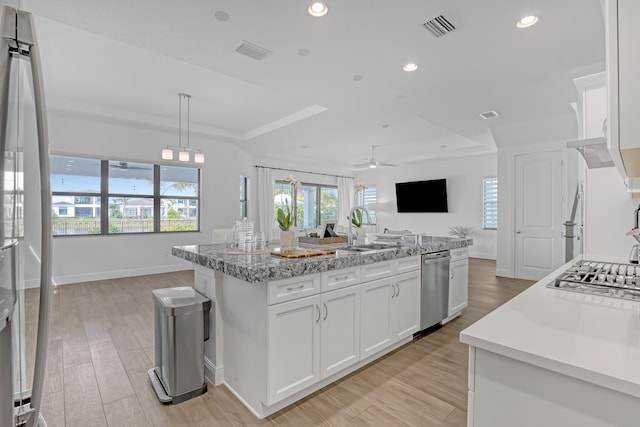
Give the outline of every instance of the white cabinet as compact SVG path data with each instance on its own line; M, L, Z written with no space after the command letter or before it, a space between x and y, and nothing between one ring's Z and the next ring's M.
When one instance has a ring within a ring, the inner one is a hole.
M354 286L322 294L321 300L322 316L320 323L320 350L321 378L325 378L357 362L360 357L360 286Z
M421 282L420 271L412 271L395 277L395 284L396 294L392 295L391 314L391 331L393 342L411 335L419 330L420 320L420 299Z
M295 300L275 305L269 307L267 324L268 360L267 374L268 404L273 404L302 390L310 385L339 371L359 361L360 308L359 287L354 286L319 295Z
M468 307L468 249L466 248L452 249L450 252L451 256L449 278L449 292L448 315L447 321L454 317L458 316L464 308Z
M637 24L636 18L640 12L640 3L636 0L607 0L605 12L606 18L606 55L608 75L609 100L608 117L608 140L613 158L623 176L634 177L640 177L640 123L637 119L637 113L640 108L640 80L638 76L640 69L640 56L637 51L637 42L640 38L640 28Z
M391 298L395 293L395 289L393 279L382 279L363 284L361 287L361 330L360 353L362 359L376 353L391 344L392 339L391 330Z
M320 307L321 297L317 295L270 306L267 311L267 404L272 404L292 395L317 382L320 378L320 326L321 312Z
M273 281L262 284L249 283L226 275L220 283L221 312L224 316L224 382L253 411L261 417L271 414L300 398L320 388L409 341L419 327L420 281L420 257L416 256ZM365 278L378 276L375 280Z
M360 350L362 359L374 354L401 339L411 335L419 330L420 296L420 271L415 271L363 284L361 292L361 331Z

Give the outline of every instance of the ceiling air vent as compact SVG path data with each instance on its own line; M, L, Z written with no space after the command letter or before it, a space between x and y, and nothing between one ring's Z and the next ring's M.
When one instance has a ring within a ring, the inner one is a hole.
M498 117L499 115L499 113L493 110L491 111L484 112L480 114L481 117L486 120Z
M435 37L440 37L449 33L456 29L455 25L451 21L451 20L443 15L440 15L427 21L423 24L425 28L429 30Z
M236 52L244 55L256 60L261 60L265 57L271 54L272 52L263 48L253 44L246 41L242 41L242 43L236 48Z

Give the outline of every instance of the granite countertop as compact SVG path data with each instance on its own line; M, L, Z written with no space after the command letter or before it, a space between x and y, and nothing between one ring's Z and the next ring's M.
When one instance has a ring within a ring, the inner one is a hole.
M225 249L225 244L219 244L176 246L172 248L172 255L251 283L256 283L293 277L325 271L334 270L410 256L469 246L473 244L473 239L466 239L442 237L433 237L431 242L416 245L402 242L400 246L393 246L389 249L374 252L326 255L291 259L274 256L269 253L241 253L237 251ZM338 249L345 245L322 245L321 248ZM317 245L309 245L301 244L300 247L321 247Z
M640 305L640 301L627 300L591 294L585 294L545 287L577 260L573 260L561 267L520 294L461 332L460 341L475 347L634 396L640 397Z

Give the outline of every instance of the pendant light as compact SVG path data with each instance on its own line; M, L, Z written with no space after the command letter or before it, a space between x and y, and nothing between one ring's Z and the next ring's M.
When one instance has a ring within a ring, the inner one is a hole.
M186 162L190 161L190 153L194 151L194 162L201 164L205 162L205 155L198 149L190 149L190 101L191 95L183 93L178 93L179 101L179 128L178 126L179 134L179 146L166 145L168 146L162 150L161 154L163 160L173 160L174 156L174 150L178 150L178 160L182 162ZM185 100L186 102L187 111L186 126L186 143L183 148L182 141L183 132L182 129L182 105Z

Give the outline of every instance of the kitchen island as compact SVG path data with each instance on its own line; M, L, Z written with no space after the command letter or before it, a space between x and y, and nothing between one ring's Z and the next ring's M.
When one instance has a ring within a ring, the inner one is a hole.
M577 261L573 260L547 276L513 299L461 332L460 340L470 346L469 363L468 427L532 426L640 426L640 301L546 287Z
M290 259L273 256L269 250L258 253L242 253L227 249L222 245L199 245L172 247L172 254L194 263L196 289L213 299L211 326L215 339L205 343L205 372L208 379L216 385L224 383L258 418L263 418L346 375L410 341L420 326L420 305L421 254L448 250L457 251L466 258L466 251L472 239L435 238L423 239L421 245L403 244L369 252L353 252L338 250L336 254Z

